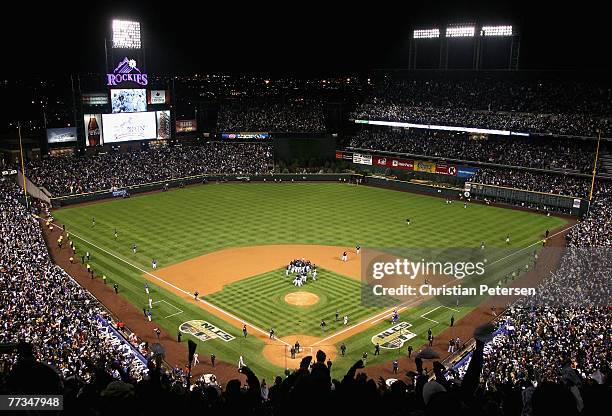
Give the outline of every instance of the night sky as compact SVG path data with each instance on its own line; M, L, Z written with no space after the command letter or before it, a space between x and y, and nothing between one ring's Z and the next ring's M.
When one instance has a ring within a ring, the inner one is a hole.
M336 72L356 72L376 68L401 68L407 65L410 32L416 27L443 26L448 22L475 21L497 24L511 23L521 31L521 69L612 69L608 15L600 6L591 7L585 2L574 2L570 10L564 1L550 2L550 6L533 9L534 0L527 5L508 2L412 2L347 2L342 7L331 2L284 2L273 5L257 2L240 5L233 1L218 2L202 1L192 3L176 1L140 5L136 2L103 2L87 1L59 8L57 2L52 5L35 5L26 1L3 20L4 62L2 72L6 74L54 74L102 72L104 63L104 37L110 29L110 21L114 16L141 20L147 47L148 72L182 74L219 71L236 73L249 72L288 74L332 74Z

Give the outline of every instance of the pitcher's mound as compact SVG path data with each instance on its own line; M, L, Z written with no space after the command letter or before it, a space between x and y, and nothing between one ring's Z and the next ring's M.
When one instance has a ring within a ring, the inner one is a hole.
M315 355L319 349L326 353L326 359L336 360L337 354L337 350L335 346L330 344L320 345L314 347L310 346L321 338L304 335L290 335L281 339L293 346L297 340L300 343L301 351L295 354L295 358L291 358L290 346L275 344L264 345L263 356L271 363L282 368L297 369L301 361L306 356L313 356L312 363L316 362Z
M315 304L319 301L319 297L314 293L302 291L293 292L286 295L284 299L286 303L296 306L310 306Z

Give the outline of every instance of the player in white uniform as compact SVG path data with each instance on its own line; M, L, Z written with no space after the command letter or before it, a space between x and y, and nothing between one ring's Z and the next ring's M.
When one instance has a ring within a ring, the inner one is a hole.
M343 323L345 326L348 325L348 315L345 315L343 319Z
M343 262L347 262L348 258L346 250L345 253L344 251L341 259Z
M246 367L246 365L243 359L243 358L242 354L239 358L238 367L239 371L242 367Z

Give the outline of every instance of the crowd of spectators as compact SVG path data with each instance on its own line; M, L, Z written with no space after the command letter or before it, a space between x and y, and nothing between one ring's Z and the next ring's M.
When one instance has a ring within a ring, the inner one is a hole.
M501 130L522 133L532 133L577 136L597 137L600 129L604 135L612 135L612 123L606 118L596 118L586 114L534 113L499 112L480 110L476 111L468 108L456 107L415 107L376 98L371 102L360 105L356 111L350 116L355 119L394 121L428 125L442 125Z
M294 100L281 103L255 100L247 100L243 101L228 101L220 105L216 130L226 132L325 132L325 110L323 102L310 100Z
M413 129L369 128L360 130L350 140L350 146L356 148L389 151L428 157L430 156L467 161L487 162L505 165L544 169L566 170L585 173L591 171L595 150L595 142L583 140L557 138L490 136L484 140L471 137L467 133Z
M609 306L612 299L612 283L610 279L612 268L612 186L606 182L598 186L588 217L573 227L567 236L567 248L549 248L562 251L559 265L538 287L535 295L521 299L506 310L499 323L504 330L485 348L481 381L487 390L507 394L511 391L520 393L523 407L522 414L532 414L534 394L541 385L551 382L564 387L570 398L565 404L575 414L593 412L594 392L603 393L610 384L611 371L612 311ZM461 371L452 373L460 379Z
M274 162L271 145L260 143L235 143L209 142L199 146L177 146L124 153L112 152L99 154L95 156L79 156L53 157L29 162L27 168L28 177L34 183L47 189L52 195L57 196L121 188L128 186L205 174L221 174L244 175L267 173Z
M515 169L508 169L480 168L476 174L470 180L470 182L487 184L527 190L532 191L586 198L588 197L591 183L591 179L587 177L581 177L535 171L531 171Z
M119 378L141 380L148 371L141 360L136 359L137 354L126 352L127 342L119 342L108 328L114 325L112 319L95 298L51 260L38 221L21 202L19 188L12 182L0 180L0 344L12 345L10 353L0 356L1 369L14 368L18 370L7 380L0 374L2 388L35 388L38 382L45 383L57 373L62 380L77 380L81 383L91 382L100 371ZM148 354L148 346L141 346L141 354Z
M410 122L424 124L450 125L549 134L585 136L596 136L598 128L606 134L612 133L612 126L609 119L612 115L612 88L609 84L554 80L507 79L496 77L474 77L467 79L397 79L386 77L378 82L375 92L352 113L352 118Z

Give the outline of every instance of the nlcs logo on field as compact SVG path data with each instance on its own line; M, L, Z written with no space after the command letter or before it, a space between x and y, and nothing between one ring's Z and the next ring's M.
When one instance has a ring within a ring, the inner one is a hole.
M380 333L373 336L371 340L373 344L379 343L381 348L392 349L397 349L402 347L404 343L413 338L417 335L407 330L413 325L406 322L401 322L396 325Z
M235 337L208 322L201 320L192 320L183 323L179 326L179 330L184 333L189 334L194 336L202 341L206 341L211 339L218 338L226 342L233 340Z

